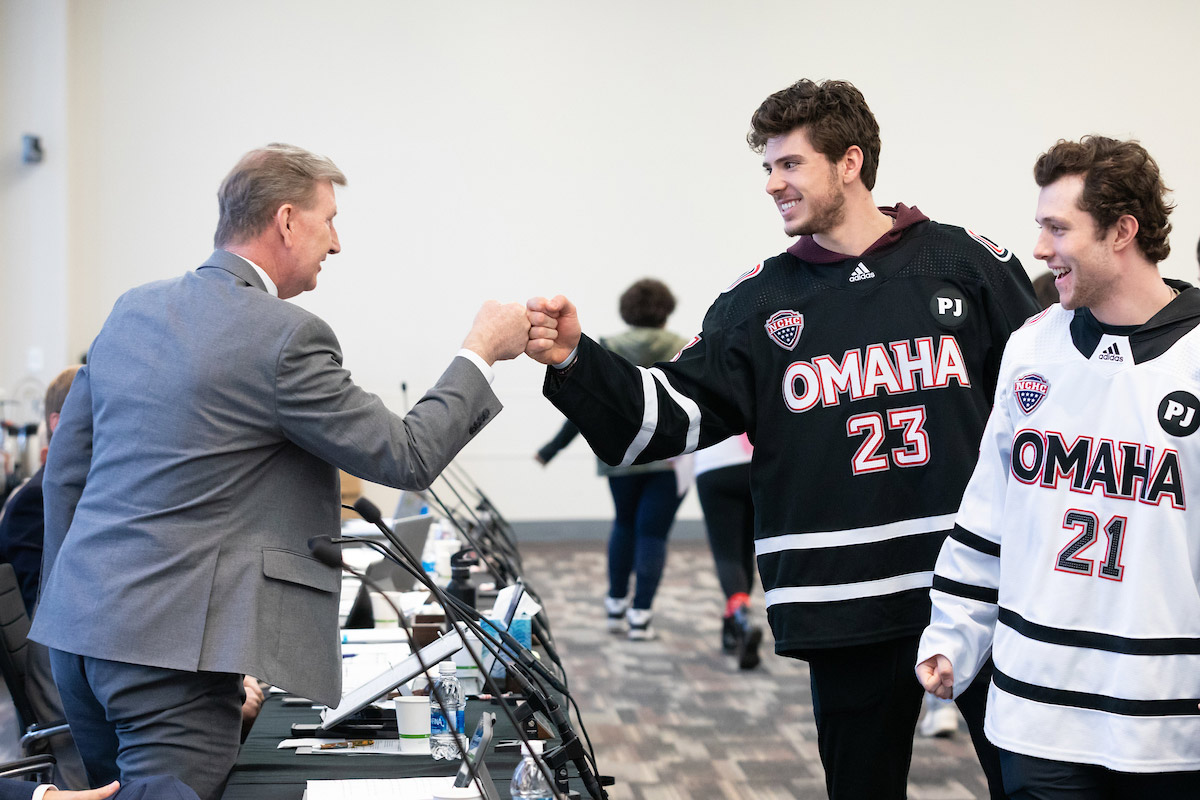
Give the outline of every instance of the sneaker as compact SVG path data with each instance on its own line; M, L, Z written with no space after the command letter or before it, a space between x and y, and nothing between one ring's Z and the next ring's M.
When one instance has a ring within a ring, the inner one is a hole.
M738 646L737 628L732 616L727 616L723 618L721 637L721 648L724 653L729 654L736 654Z
M621 598L605 597L605 608L607 616L607 628L610 633L620 633L624 631L625 621L625 615L629 602L628 598Z
M918 734L923 737L939 737L946 738L951 737L958 731L958 711L952 700L943 700L931 694L926 694L924 700L924 714L918 727Z
M651 623L654 613L649 609L640 609L630 608L626 613L626 620L629 626L627 635L630 640L648 640L656 638Z
M728 619L732 620L735 632L736 644L735 648L739 670L748 670L753 669L759 665L761 660L758 652L762 639L763 634L761 628L750 623L748 606L742 605Z

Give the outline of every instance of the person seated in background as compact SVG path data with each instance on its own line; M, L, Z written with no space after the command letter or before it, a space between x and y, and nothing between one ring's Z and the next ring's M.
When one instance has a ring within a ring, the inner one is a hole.
M11 494L0 513L0 563L12 564L16 576L27 613L32 619L39 590L44 536L44 511L42 485L46 452L42 451L42 466ZM44 395L44 416L48 443L57 427L62 407L79 366L75 365L63 370L51 381Z
M0 563L12 564L28 617L34 618L39 593L44 535L44 508L42 487L46 452L41 453L42 466L12 493L0 514ZM53 681L47 648L31 639L27 644L25 691L37 720L43 723L60 721L65 717L62 702ZM35 752L51 752L56 760L54 780L70 789L89 786L82 762L69 733L63 733L35 745ZM61 410L79 366L65 368L50 382L44 395L43 410L47 442L51 441L58 424Z

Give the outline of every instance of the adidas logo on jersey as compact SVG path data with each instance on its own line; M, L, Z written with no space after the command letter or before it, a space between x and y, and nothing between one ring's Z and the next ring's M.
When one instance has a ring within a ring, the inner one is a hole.
M1120 353L1119 349L1116 342L1114 342L1099 355L1098 360L1103 360L1119 362L1123 362L1124 358Z
M855 282L873 278L876 277L874 273L861 262L860 262L849 277L849 282Z

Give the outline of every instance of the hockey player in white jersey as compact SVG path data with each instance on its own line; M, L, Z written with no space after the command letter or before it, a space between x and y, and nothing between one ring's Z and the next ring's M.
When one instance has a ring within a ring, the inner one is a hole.
M1157 265L1169 252L1166 194L1156 163L1139 144L1094 136L1075 142L1061 141L1040 157L1033 173L1041 190L1035 217L1041 229L1034 252L1055 273L1061 305L1054 305L1013 334L1004 353L993 410L953 532L938 557L932 591L933 613L918 650L917 674L927 690L945 698L962 691L991 652L995 662L984 728L1000 750L1005 791L1014 799L1200 798L1200 435L1200 290L1160 276Z

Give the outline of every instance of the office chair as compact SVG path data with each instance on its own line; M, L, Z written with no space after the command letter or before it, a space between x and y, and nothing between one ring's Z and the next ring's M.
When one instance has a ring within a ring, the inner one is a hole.
M39 720L26 692L26 678L28 655L28 634L30 625L12 564L0 564L0 672L13 700L22 734L20 741L20 750L23 756L30 755L35 744L64 733L69 733L69 728L65 720Z
M41 754L34 756L0 764L0 778L11 779L18 779L35 781L39 784L48 784L53 782L53 771L56 762L54 756L47 754Z

